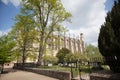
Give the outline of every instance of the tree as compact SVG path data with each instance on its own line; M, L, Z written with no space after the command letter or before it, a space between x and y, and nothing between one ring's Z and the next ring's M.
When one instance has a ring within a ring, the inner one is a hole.
M14 60L14 54L15 40L14 42L13 38L9 37L11 36L5 35L1 37L0 38L0 63L2 66L1 72L2 71L3 72L4 67L4 63L8 62L12 62L10 61Z
M56 56L58 59L59 64L60 63L64 63L65 62L64 58L65 58L67 54L71 54L71 51L70 50L66 48L63 48L59 50Z
M85 53L85 57L86 55L87 59L94 58L102 58L102 56L99 51L98 47L94 46L90 44L88 45L86 45Z
M111 11L107 13L107 17L105 19L106 21L105 22L101 27L99 36L98 41L98 46L101 53L105 58L107 63L110 67L110 69L116 72L120 72L120 36L119 38L120 32L120 21L119 23L120 19L120 0L117 1L116 2L115 0L114 5Z
M73 53L75 54L69 53L71 54L66 54L65 58L64 59L65 62L75 62L81 60L86 60L86 55L84 55L80 53Z
M33 42L34 35L33 37L34 33L35 35L34 28L35 30L34 23L34 19L31 17L33 17L31 13L28 11L27 11L23 8L21 8L21 13L18 14L15 18L16 23L15 24L12 29L10 33L10 35L14 37L15 40L17 45L16 46L16 53L17 51L16 55L17 59L22 59L20 60L23 64L24 67L24 64L27 58L31 55L34 55L30 53L34 53L33 50L32 46Z
M50 63L54 64L57 63L58 60L57 57L48 55L44 55L43 58L44 65L46 65Z
M48 38L50 38L52 33L56 32L57 31L61 32L61 31L65 28L61 26L61 23L66 20L69 21L69 17L72 15L70 13L66 11L61 2L61 0L22 0L22 2L24 10L30 11L30 13L34 15L35 24L36 28L36 31L38 31L38 35L35 36L37 36L36 39L39 43L39 54L37 64L40 65L41 65L42 59L43 54L45 49Z

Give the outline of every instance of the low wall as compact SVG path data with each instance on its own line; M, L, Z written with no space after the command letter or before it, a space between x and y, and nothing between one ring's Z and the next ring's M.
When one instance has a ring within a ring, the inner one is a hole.
M107 77L100 76L96 75L91 75L90 78L90 80L112 80Z
M35 63L24 63L24 67L37 67L37 64ZM23 67L23 64L21 63L14 63L13 69L14 68L19 68Z
M39 74L45 75L51 77L56 78L62 80L71 80L71 76L70 72L65 72L53 70L46 70L35 68L23 68L25 69L21 69L23 70L36 73Z
M91 73L90 76L90 80L120 80L120 73L114 73L110 71L102 71L95 73Z
M38 66L34 63L25 63L24 65L24 69L21 63L16 63L15 65L14 63L14 68L17 69L23 70L36 73L44 75L51 77L56 78L60 80L71 80L71 74L72 73L63 71L55 70L48 70L44 69L36 68ZM34 68L33 69L33 67L34 67Z

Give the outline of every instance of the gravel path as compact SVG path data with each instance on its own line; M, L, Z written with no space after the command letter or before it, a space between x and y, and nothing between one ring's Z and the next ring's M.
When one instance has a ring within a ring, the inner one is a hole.
M46 76L34 73L30 72L23 71L17 70L15 71L4 74L0 74L0 80L59 80L57 79Z

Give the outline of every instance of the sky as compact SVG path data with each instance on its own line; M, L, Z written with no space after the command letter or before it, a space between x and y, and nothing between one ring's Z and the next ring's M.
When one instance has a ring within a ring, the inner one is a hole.
M68 29L70 34L71 34L72 37L73 35L73 33L76 37L82 33L83 33L84 40L86 44L91 44L97 46L98 37L100 28L103 23L104 23L105 19L106 13L111 10L112 6L113 6L114 0L62 0L63 5L67 11L71 13L72 15L71 19L72 23L64 22L63 23L64 26ZM15 23L14 18L20 11L20 1L22 0L0 0L0 36L8 33L11 29L14 24Z

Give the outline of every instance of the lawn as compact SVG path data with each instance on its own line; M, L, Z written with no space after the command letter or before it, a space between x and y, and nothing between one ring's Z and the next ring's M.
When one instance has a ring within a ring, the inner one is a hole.
M71 67L66 67L55 65L51 66L40 66L41 69L49 69L53 70L66 71L70 71L71 73ZM90 70L88 70L90 69L85 66L81 66L81 74L84 74L89 73ZM72 67L73 76L78 76L79 74L79 69L74 67Z
M85 65L81 65L80 68L78 68L77 69L74 65L72 68L73 76L77 76L80 75L79 73L79 69L81 70L80 71L81 75L86 74L89 74L90 72L94 72L99 70L94 70L90 69L93 67L91 66L86 65L88 66ZM71 73L71 67L66 67L55 65L51 66L41 66L38 68L44 69L48 69L62 71L70 71ZM108 70L109 70L108 66L104 65L104 67L102 64L103 69Z

